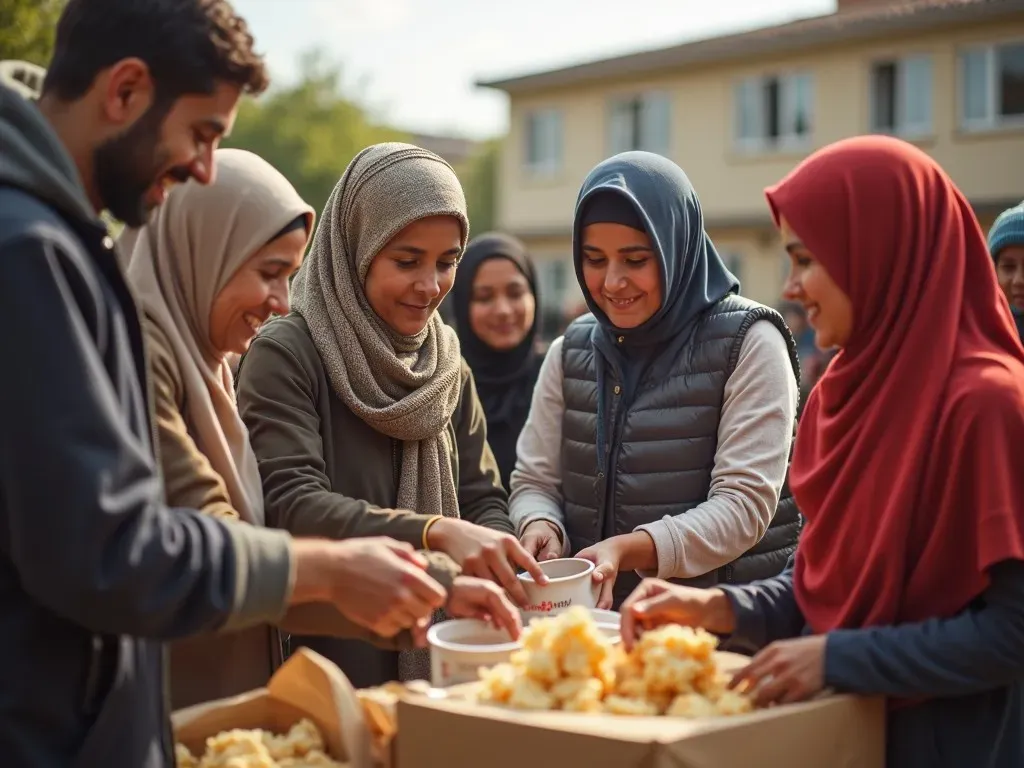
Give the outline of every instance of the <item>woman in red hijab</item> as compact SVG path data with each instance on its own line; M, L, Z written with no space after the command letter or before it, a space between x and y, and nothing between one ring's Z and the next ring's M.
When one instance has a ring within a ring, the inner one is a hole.
M881 136L840 141L812 155L766 194L792 264L785 297L804 305L819 347L840 350L807 401L797 436L789 483L807 522L795 559L781 576L745 586L698 590L648 580L623 604L623 637L630 644L639 628L674 621L702 626L726 636L730 648L757 653L734 683L749 682L761 704L803 700L825 689L889 697L888 766L1019 768L1024 765L1024 412L1024 352L999 288L981 229L966 199L936 162L909 144Z

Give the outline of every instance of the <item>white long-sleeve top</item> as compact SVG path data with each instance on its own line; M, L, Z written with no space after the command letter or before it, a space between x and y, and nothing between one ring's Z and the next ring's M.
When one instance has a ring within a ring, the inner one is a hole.
M775 513L787 469L799 394L784 337L772 323L760 320L751 326L741 345L738 361L724 388L724 398L718 428L718 443L707 500L686 512L636 527L648 533L654 541L658 562L657 572L639 574L664 578L694 578L731 562L755 545L765 533ZM510 514L520 536L529 522L547 520L559 529L566 557L571 554L564 524L561 463L564 402L563 396L562 337L552 342L538 377L528 418L517 444L517 465L511 476Z

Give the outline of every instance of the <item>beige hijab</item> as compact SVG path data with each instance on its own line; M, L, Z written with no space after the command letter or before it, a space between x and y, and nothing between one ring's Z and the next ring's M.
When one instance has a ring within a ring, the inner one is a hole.
M143 228L127 233L119 243L132 249L123 256L129 260L128 276L148 321L156 323L169 340L182 377L185 394L185 418L191 437L225 482L233 505L245 521L262 525L264 521L262 488L256 460L237 410L229 361L211 347L209 321L215 298L245 262L297 216L308 217L307 231L311 231L315 214L286 179L267 162L250 152L234 149L216 150L216 179L208 187L192 181L172 190L154 218Z
M397 506L423 514L459 515L451 452L446 431L461 395L460 350L456 333L434 313L425 328L415 336L401 336L384 323L370 306L363 288L371 262L388 241L410 223L429 216L450 215L460 220L464 249L469 228L463 191L453 169L441 158L421 148L401 143L385 143L366 148L353 159L329 198L308 255L293 284L293 307L306 321L332 387L339 398L370 427L403 443Z

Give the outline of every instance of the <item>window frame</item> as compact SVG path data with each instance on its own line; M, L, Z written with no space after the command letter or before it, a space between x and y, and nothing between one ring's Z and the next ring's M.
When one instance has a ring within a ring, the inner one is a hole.
M935 58L932 52L912 52L874 59L869 63L868 72L869 129L872 133L896 136L905 139L920 139L934 136L935 127ZM908 122L908 104L906 95L909 91L908 80L909 62L914 60L925 61L927 65L929 91L927 95L927 120L917 123ZM878 68L887 65L894 67L893 93L893 126L889 128L879 125L879 119L876 75Z
M549 106L527 110L524 116L524 131L522 151L522 166L529 175L535 177L549 177L557 175L562 169L564 165L565 144L564 139L564 117L563 112L559 107ZM551 120L555 123L554 140L547 149L553 151L554 157L537 159L531 157L532 142L534 141L534 121L542 119Z
M606 148L611 155L626 151L646 151L666 156L671 153L673 115L672 102L668 91L661 89L651 89L635 92L614 94L607 99L606 134ZM629 108L631 140L623 143L630 146L619 146L616 125L623 108ZM653 125L645 125L645 120L654 120L654 117L646 118L653 103L659 103L664 111L663 116L665 123L659 128ZM660 141L656 135L662 128L665 132ZM645 127L647 132L655 136L645 135Z
M1005 47L1024 46L1024 38L1015 38L996 42L984 42L962 46L957 49L956 61L957 103L957 123L960 130L967 133L977 133L1019 128L1024 127L1024 115L1005 116L1001 114L1001 95L999 87L999 72L997 68L998 50ZM968 118L966 114L967 102L966 85L966 54L982 52L985 57L986 89L985 97L986 115L982 118Z
M815 101L816 81L813 71L809 69L791 69L741 77L733 82L732 94L733 110L733 145L742 154L762 154L806 151L813 146L815 127ZM742 114L746 105L741 103L740 92L748 92L751 85L756 86L754 92L758 98L758 103L753 111L760 128L759 136L742 136L743 125ZM782 127L796 123L799 85L805 79L807 83L809 129L803 134L783 132ZM780 130L776 137L767 136L768 113L766 99L766 89L773 79L777 84L776 111Z

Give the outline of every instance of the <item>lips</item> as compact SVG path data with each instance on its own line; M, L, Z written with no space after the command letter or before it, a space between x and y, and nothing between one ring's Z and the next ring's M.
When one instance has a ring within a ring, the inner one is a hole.
M418 313L425 313L429 312L431 308L431 304L425 305L414 305L406 303L402 303L401 306L407 310L411 312Z
M612 307L619 310L625 310L635 305L642 297L640 296L625 298L616 298L605 295L605 298Z
M253 334L256 335L259 331L265 321L265 317L264 319L250 313L245 313L242 318L252 330Z

